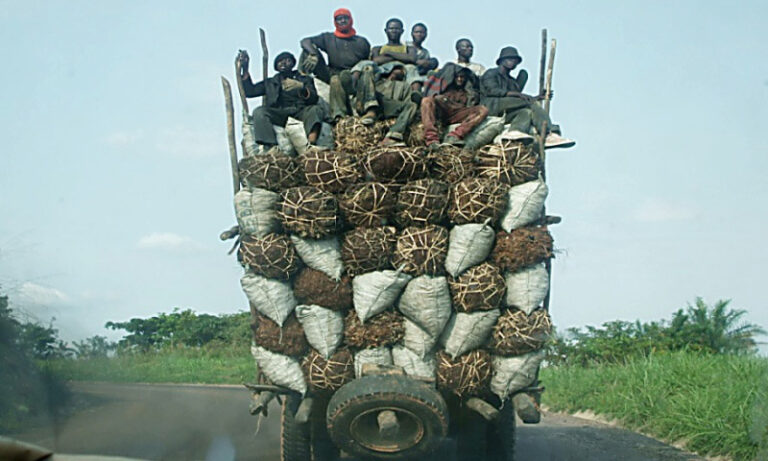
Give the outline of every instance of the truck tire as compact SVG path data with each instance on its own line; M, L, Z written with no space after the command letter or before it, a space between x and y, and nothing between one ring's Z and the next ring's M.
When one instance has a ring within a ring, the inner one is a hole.
M403 376L369 375L355 380L341 387L332 397L327 408L327 421L328 431L333 441L345 452L364 458L392 459L426 458L446 436L448 427L448 411L442 396L434 389L423 383ZM389 434L380 432L377 418L385 411L396 414L398 426L396 430Z
M499 415L495 421L487 424L487 459L491 461L515 461L516 414L513 402L507 399L499 411Z
M295 414L301 402L301 397L297 394L292 393L284 395L281 410L281 434L280 445L281 461L312 461L311 456L311 442L309 424L300 424L295 421Z

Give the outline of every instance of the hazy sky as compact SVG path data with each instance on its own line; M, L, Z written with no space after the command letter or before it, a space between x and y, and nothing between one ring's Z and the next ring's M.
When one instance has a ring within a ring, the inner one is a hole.
M234 223L220 75L233 76L233 59L239 47L250 50L255 75L261 75L258 27L266 28L272 58L282 49L298 53L300 38L331 29L332 10L343 5L351 9L358 32L375 44L384 42L383 28L387 17L402 17L407 27L420 20L430 26L426 47L442 61L453 59L455 39L469 36L475 44L475 60L491 67L502 45L517 45L536 87L541 27L558 40L554 82L553 117L578 144L573 150L551 151L548 159L549 213L564 216L563 223L551 229L560 252L554 262L552 314L559 327L596 324L615 319L660 319L701 295L708 301L731 297L734 307L749 309L748 320L768 327L768 309L762 292L768 253L765 247L768 153L762 137L768 113L768 66L764 52L768 3L760 1L524 2L447 2L281 1L277 2L127 1L0 1L0 55L3 61L0 136L0 287L10 295L14 307L47 322L53 316L68 340L105 333L104 322L151 315L178 307L213 313L238 311L248 307L238 282L242 271L216 236Z

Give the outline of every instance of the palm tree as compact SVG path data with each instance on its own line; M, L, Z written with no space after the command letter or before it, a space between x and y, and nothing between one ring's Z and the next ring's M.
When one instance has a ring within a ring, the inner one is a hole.
M698 349L715 353L741 353L754 352L758 343L755 339L756 336L765 335L766 331L758 325L740 321L747 311L738 309L728 309L731 300L719 300L711 308L701 297L697 297L694 305L688 305L685 311L681 309L674 314L669 329L678 347Z

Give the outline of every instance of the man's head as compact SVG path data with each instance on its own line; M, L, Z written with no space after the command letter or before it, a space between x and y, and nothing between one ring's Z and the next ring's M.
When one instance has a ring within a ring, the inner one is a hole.
M399 43L404 30L403 23L400 19L396 18L390 18L386 23L384 30L388 40L393 43Z
M461 68L456 74L454 80L455 85L459 88L464 88L467 82L470 78L472 74L470 70L466 68Z
M417 23L412 26L411 34L413 43L417 45L421 45L425 40L427 36L427 27L422 23Z
M296 64L296 60L293 54L289 52L285 51L277 55L274 61L274 68L277 72L282 73L286 73L291 71Z
M519 54L517 49L511 46L503 47L498 58L495 63L507 71L512 71L518 65L522 62L522 58Z
M473 44L468 38L462 38L457 41L455 46L457 53L459 57L469 61L473 54Z
M334 25L336 29L343 32L348 30L352 27L353 23L351 13L348 9L344 8L340 8L335 11L333 15L334 21Z

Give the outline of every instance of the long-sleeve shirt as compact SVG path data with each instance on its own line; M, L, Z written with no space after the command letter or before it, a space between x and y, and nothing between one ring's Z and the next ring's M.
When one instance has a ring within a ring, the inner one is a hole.
M266 96L264 103L265 107L279 107L284 108L291 107L295 107L299 108L308 105L316 104L318 101L318 96L313 79L303 75L296 71L293 71L285 76L278 74L263 81L254 84L250 78L243 78L243 87L247 97L253 97ZM285 78L290 78L299 81L304 85L300 88L296 88L286 92L282 87L282 83Z

